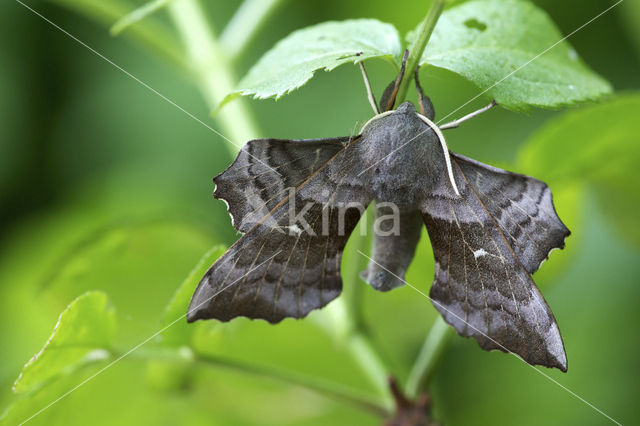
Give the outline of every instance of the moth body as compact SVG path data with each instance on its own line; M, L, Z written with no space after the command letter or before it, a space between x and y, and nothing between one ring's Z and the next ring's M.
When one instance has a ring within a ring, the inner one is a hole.
M394 203L405 208L417 208L424 194L432 192L440 183L441 179L446 178L446 170L444 154L438 138L434 131L419 118L415 108L411 102L405 102L393 113L372 121L363 129L362 140L354 144L354 155L358 155L366 166L363 176L368 182L376 200Z

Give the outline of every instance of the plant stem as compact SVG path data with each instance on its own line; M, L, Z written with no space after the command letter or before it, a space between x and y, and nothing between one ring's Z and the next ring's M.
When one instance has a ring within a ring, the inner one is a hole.
M306 388L327 396L340 402L348 402L352 404L366 409L380 416L387 416L389 411L384 402L359 393L348 387L341 384L271 367L259 366L212 355L196 355L195 361L205 365L228 368L242 373L261 376Z
M131 26L144 20L153 14L167 6L172 0L151 0L136 8L127 14L118 19L110 28L110 33L115 36L118 35Z
M411 399L417 397L420 391L428 382L432 376L434 369L442 354L450 338L453 334L452 329L439 315L434 322L425 340L418 356L409 375L406 387L406 396Z
M235 61L242 55L262 26L272 13L279 5L283 0L245 0L239 7L231 19L226 26L219 38L220 45L224 50L230 61Z
M344 314L333 316L335 320L342 321L345 325L337 330L342 329L346 339L346 346L353 358L358 364L361 370L375 387L378 393L384 400L385 405L388 410L393 409L393 400L389 390L388 379L390 375L390 371L370 339L365 329L362 314L362 293L365 284L361 281L360 272L366 268L366 258L357 254L358 251L367 251L367 247L371 242L369 231L362 235L362 228L370 228L372 220L372 208L367 208L358 226L352 233L348 247L350 257L342 271L342 276L347 280L343 295L337 302L341 305L337 306Z
M180 48L178 40L164 27L150 20L144 20L131 27L125 36L132 38L136 41L150 50L164 58L179 69L185 67L185 58ZM108 27L112 25L114 21L128 14L131 6L127 3L116 0L104 1L64 0L52 0L53 3L60 5L97 22Z
M367 335L360 330L352 333L349 337L348 348L360 367L367 375L376 388L378 393L382 399L381 403L388 412L393 408L394 404L392 396L389 390L389 378L391 374L378 352L369 339Z
M382 405L389 410L393 407L393 400L389 391L388 380L390 371L362 328L362 324L353 322L354 318L350 312L353 306L348 304L342 297L335 300L323 309L323 315L312 317L317 321L317 325L347 349L354 360L372 384L383 401Z
M367 252L371 241L369 229L373 220L372 214L373 204L365 211L358 225L352 233L347 248L349 256L348 261L342 269L341 274L349 280L343 292L343 296L347 309L350 331L361 331L363 327L362 310L362 305L361 301L364 284L360 276L360 272L364 270L367 265L365 257L358 254L358 251Z
M175 0L168 7L168 11L183 42L192 71L210 110L214 109L224 97L234 89L236 82L226 55L215 37L205 14L197 0ZM223 142L233 156L246 141L260 136L256 125L244 102L240 100L227 106L216 117L222 129L222 133L233 143Z
M401 103L405 99L410 82L413 80L415 71L418 65L426 46L438 20L448 0L433 0L429 9L424 19L421 24L416 37L409 49L409 57L408 55L404 76L398 91L396 104Z
M146 348L141 348L130 354L133 358L144 361L162 361L189 364L196 363L207 367L224 368L245 374L263 377L308 389L334 399L339 402L352 404L381 416L387 416L390 412L385 405L385 401L363 394L352 388L336 382L326 380L271 366L263 365L236 360L213 354L194 353L190 347L170 348L153 346ZM111 354L116 359L122 356L123 352L114 349Z

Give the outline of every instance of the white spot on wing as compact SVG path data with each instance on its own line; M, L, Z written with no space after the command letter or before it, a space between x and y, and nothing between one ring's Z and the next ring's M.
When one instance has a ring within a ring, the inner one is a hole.
M302 233L302 229L295 224L293 225L283 227L287 229L290 231L290 232L296 235L301 235Z
M555 247L550 250L545 258L541 261L536 270L540 268L549 258L552 252L560 249L559 247Z
M236 227L235 226L234 222L234 218L233 215L229 212L230 208L229 204L225 199L221 198L218 198L225 204L227 212L228 213L231 220L232 226Z
M479 249L474 251L474 258L476 259L483 256L490 254L487 252L482 248Z

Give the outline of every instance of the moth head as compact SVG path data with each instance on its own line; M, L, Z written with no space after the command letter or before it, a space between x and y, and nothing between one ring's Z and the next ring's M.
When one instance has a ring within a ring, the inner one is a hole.
M362 134L366 127L375 121L393 114L409 114L413 115L416 114L416 110L414 106L411 102L407 101L399 106L398 109L385 111L374 116L367 121L361 128L359 134Z
M431 109L427 112L430 116L423 115L425 104L421 104L420 109L421 112L417 112L415 107L411 102L407 101L403 103L395 110L390 110L376 115L366 122L360 130L360 134L363 134L364 130L370 123L392 114L404 114L414 116L424 123L434 134L438 141L444 157L447 174L453 190L456 196L461 196L455 180L449 152L444 136L438 126L432 120L434 114L433 107L429 98L425 96L420 96L420 102L427 102ZM421 134L425 133L425 130L421 130L414 138L410 138L409 141L413 140ZM408 143L404 142L402 148Z
M416 113L416 109L414 105L410 102L408 101L404 101L395 111L396 113L405 114L414 114Z

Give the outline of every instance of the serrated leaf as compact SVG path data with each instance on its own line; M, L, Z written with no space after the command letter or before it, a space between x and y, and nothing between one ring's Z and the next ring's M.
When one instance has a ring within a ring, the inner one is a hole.
M238 89L226 97L222 104L239 95L251 95L255 98L278 98L302 86L313 77L315 71L322 69L330 71L343 64L354 63L373 58L383 58L398 64L402 51L401 41L396 29L391 25L372 19L358 19L338 22L330 21L295 31L280 41L256 63L238 85Z
M640 93L625 94L605 103L568 112L550 122L536 133L523 148L519 157L520 166L523 171L557 184L578 182L592 184L602 201L603 210L613 218L613 222L622 230L624 235L636 243L640 243L640 232L637 226L637 211L640 207L640 193L637 189L640 185L640 146L637 141L640 130L640 122L637 117L640 106Z
M200 280L210 266L226 251L226 247L220 245L216 245L205 254L191 271L174 294L171 300L165 309L163 320L163 325L166 326L172 324L161 336L161 342L166 345L176 347L188 345L189 341L189 326L186 321L176 321L186 315L190 300L193 293Z
M13 388L16 393L28 392L47 382L51 379L67 371L72 371L80 366L106 359L111 355L110 350L116 327L115 311L108 301L106 294L102 292L92 291L83 294L70 303L60 316L52 334L40 352L33 357L24 367Z
M588 68L567 41L559 42L563 36L546 13L529 2L514 0L478 0L469 2L445 11L438 22L420 63L447 69L461 75L486 92L486 97L495 99L501 106L514 110L528 110L530 106L555 108L597 98L612 91L609 83Z

